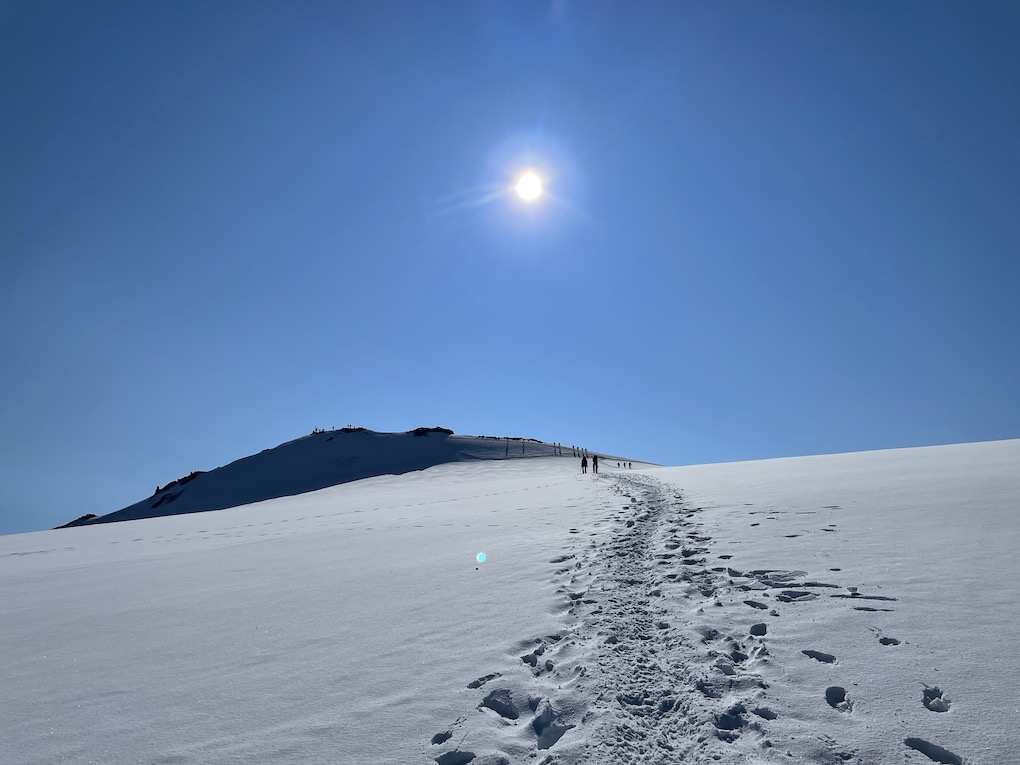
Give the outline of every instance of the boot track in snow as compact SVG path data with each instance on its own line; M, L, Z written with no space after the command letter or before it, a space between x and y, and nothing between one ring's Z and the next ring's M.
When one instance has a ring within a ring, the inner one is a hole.
M476 679L466 678L478 694L478 719L460 719L434 736L425 753L440 765L509 765L513 763L696 763L780 761L768 739L767 722L777 716L767 705L766 685L755 669L768 657L763 629L732 636L710 626L709 609L719 605L716 590L733 588L727 567L708 564L709 542L698 521L699 508L688 507L677 490L647 475L606 473L595 478L608 493L610 532L596 535L582 547L551 559L563 600L563 629L556 634L539 636L519 643L519 663Z

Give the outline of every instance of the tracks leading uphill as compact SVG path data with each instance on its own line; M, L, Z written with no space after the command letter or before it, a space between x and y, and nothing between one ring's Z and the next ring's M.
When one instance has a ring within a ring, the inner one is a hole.
M608 514L602 531L586 540L578 535L577 547L551 560L559 587L564 628L556 634L537 636L516 644L519 663L470 682L479 695L478 718L457 720L448 730L437 733L425 753L441 765L508 765L512 763L697 763L774 761L765 726L776 714L765 705L765 685L755 668L768 659L762 636L723 634L706 610L717 606L716 591L733 586L726 567L708 564L710 538L703 533L697 513L674 488L641 473L608 473L595 478L606 491Z

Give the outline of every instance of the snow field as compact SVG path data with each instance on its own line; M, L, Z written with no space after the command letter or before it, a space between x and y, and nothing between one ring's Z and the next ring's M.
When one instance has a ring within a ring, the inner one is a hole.
M786 589L808 594L777 603L782 587L720 595L722 622L758 620L767 625L768 662L759 672L779 717L768 725L773 745L809 762L956 761L976 763L1020 762L1020 665L1003 650L1003 631L1016 629L1020 571L1015 561L1020 535L1017 505L1020 492L1020 441L988 443L660 470L655 475L683 485L690 504L701 507L707 533L717 537L713 549L734 572L776 570L800 572ZM834 710L824 698L827 687L844 688L849 705ZM770 610L741 616L742 595L751 593ZM753 575L730 577L738 588L759 584ZM804 650L830 654L832 661L813 659ZM836 587L793 586L811 581Z
M828 763L940 762L945 763L1018 762L1017 664L1003 659L1000 625L1013 629L1017 615L1006 606L1020 595L1012 552L1020 541L1015 511L1020 491L1020 442L969 445L604 475L597 480L625 500L587 544L575 541L556 572L569 599L562 630L517 646L532 677L523 682L512 667L492 668L477 713L460 716L440 738L439 764L524 762L538 754L541 763L805 762ZM555 726L556 741L544 741L538 723Z
M582 481L571 458L541 458L500 462L453 463L422 472L383 477L235 509L19 535L0 539L0 648L4 656L0 710L0 762L347 763L414 761L451 702L450 695L485 667L504 660L504 636L529 633L557 622L547 609L554 593L541 574L543 562L561 549L569 526L584 522L586 508L598 503L592 483ZM475 560L480 550L489 556L483 565Z
M580 476L574 458L460 462L225 510L0 538L0 688L0 762L307 763L548 763L1020 763L1018 667L1007 647L1018 622L1020 441L708 466L618 470L606 461L599 476Z

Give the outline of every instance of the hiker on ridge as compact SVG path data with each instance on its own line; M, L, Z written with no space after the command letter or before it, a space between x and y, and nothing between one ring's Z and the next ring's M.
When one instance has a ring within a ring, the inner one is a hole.
M598 456L596 453L592 458L593 473L598 473Z
M587 472L587 468L588 462L586 457L582 457L581 461L581 465L582 473L586 473Z

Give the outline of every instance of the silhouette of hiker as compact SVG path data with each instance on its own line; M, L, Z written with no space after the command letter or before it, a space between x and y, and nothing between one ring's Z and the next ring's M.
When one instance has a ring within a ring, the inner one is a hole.
M592 461L593 473L598 473L598 455L597 454L592 456Z
M582 457L581 461L581 465L582 473L586 473L587 472L587 468L588 462L586 457Z

